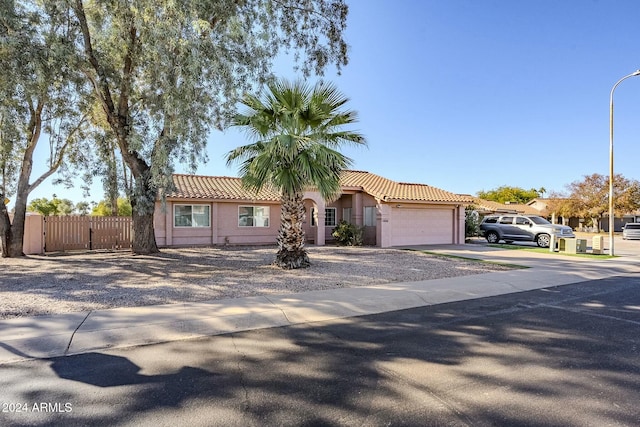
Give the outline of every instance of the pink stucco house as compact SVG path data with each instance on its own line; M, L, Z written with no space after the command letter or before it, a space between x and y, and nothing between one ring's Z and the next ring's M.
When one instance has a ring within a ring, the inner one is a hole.
M308 242L321 246L331 240L332 229L342 220L365 227L365 244L386 247L409 245L465 243L464 207L474 202L470 196L451 193L428 185L396 182L369 172L359 171L345 171L341 178L342 193L338 199L329 203L325 202L316 191L305 191L304 200L307 215L305 230ZM280 224L280 198L278 193L267 188L257 194L243 189L240 178L175 174L173 178L176 190L167 197L164 206L158 201L154 222L157 243L162 246L245 244L274 244Z

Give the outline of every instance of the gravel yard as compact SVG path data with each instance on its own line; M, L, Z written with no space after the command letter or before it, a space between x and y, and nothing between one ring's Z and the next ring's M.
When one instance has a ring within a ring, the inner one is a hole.
M424 280L478 274L509 269L509 267L437 256L412 251L359 247L325 247L308 247L312 266L308 269L285 271L271 265L275 252L275 247L231 247L168 249L152 256L134 256L128 252L107 252L25 257L21 259L0 258L0 319L110 308L212 300L260 295L277 294L408 281Z

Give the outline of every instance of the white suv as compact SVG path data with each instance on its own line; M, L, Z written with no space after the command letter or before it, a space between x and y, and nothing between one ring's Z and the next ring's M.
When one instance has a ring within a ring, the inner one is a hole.
M480 224L480 234L485 237L489 243L498 243L501 239L507 243L515 241L527 241L536 242L539 247L549 247L550 243L550 236L553 235L557 238L576 238L571 227L554 224L539 216L533 215L503 214L505 215L490 215L485 217Z
M628 223L624 225L623 229L622 236L624 240L639 239L640 239L640 223Z

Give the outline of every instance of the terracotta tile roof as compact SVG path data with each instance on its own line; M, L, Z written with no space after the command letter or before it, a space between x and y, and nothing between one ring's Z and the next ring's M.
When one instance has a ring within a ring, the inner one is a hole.
M276 191L270 188L265 188L257 194L242 187L242 183L240 178L231 177L188 175L182 174L174 174L173 179L175 190L166 197L173 198L186 198L205 199L228 200L247 200L280 201L280 194Z
M399 183L372 173L364 171L356 171L348 170L343 172L342 182L342 187L360 187L366 192L381 200L388 201L417 201L440 202L465 203L470 203L473 199L466 195L460 195L445 191L438 188L423 184L409 183Z
M383 201L415 201L461 203L472 203L472 196L455 194L437 188L422 184L406 183L399 183L369 172L346 170L340 180L343 187L357 188ZM240 178L173 174L173 180L175 188L174 192L168 195L169 198L186 198L203 199L280 201L279 192L267 187L257 194L243 188Z
M532 215L536 215L540 214L540 211L527 204L518 204L514 203L506 204L501 203L478 198L474 198L473 203L479 210L483 210L487 212L504 213L518 213Z

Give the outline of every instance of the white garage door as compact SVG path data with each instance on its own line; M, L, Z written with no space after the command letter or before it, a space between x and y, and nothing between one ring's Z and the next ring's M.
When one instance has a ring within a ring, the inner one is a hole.
M454 213L453 209L414 209L402 207L402 208L392 208L390 221L391 229L391 241L393 246L428 244L449 244L453 243L453 239Z

